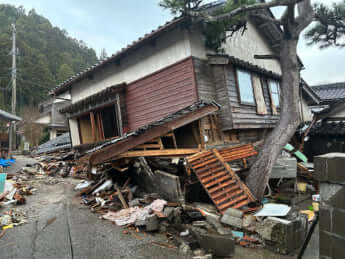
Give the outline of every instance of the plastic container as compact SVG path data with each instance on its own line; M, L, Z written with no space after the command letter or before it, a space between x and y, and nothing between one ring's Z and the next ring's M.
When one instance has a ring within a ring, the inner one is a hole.
M306 192L307 188L307 184L303 182L298 182L297 184L297 188L299 192L304 192L302 193Z
M0 173L0 193L4 192L6 179L7 178L7 174L5 173Z
M312 202L313 210L314 212L318 212L319 210L319 202Z

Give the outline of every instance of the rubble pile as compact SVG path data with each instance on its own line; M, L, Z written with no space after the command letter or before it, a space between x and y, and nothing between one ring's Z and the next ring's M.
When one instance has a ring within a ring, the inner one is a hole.
M231 256L234 252L235 243L244 247L269 247L282 254L288 254L297 249L304 240L308 226L308 219L306 215L284 204L277 204L274 199L266 200L274 203L262 207L255 201L240 203L241 199L235 198L230 201L238 200L225 210L218 209L223 203L215 203L213 199L207 198L208 193L213 191L206 188L207 184L200 175L195 174L193 168L199 168L195 162L190 168L187 163L193 159L187 158L141 158L124 159L91 168L87 174L87 179L83 179L75 188L85 205L94 213L99 214L100 219L107 220L125 228L123 234L135 234L141 232L158 232L164 234L167 238L166 243L157 245L169 248L176 247L184 254L199 255L203 258L212 258L212 256ZM233 175L232 182L237 182L239 187L232 187L236 192L237 197L247 189L239 177ZM236 162L237 171L244 171L244 164ZM75 162L75 167L85 164L86 158ZM224 192L224 188L219 188L215 183L212 188L217 188ZM228 174L232 174L231 168L228 168ZM221 192L217 192L219 197L223 197ZM194 193L188 198L186 193ZM194 161L198 157L194 154ZM211 177L208 181L214 181ZM206 166L205 161L202 168ZM224 185L224 181L219 183ZM251 197L249 193L246 197Z

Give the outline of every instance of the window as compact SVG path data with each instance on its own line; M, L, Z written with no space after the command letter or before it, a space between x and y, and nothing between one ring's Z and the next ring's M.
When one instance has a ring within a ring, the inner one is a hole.
M255 103L252 84L251 75L249 72L241 70L237 70L237 79L239 88L240 98L241 103L246 104L255 104Z
M78 119L79 123L79 128L82 145L83 144L91 143L111 138L120 136L121 135L117 120L116 108L112 105L102 109L91 112L88 114L83 116Z
M280 105L280 87L279 82L271 80L269 81L269 85L271 96L272 102L274 106L279 107Z

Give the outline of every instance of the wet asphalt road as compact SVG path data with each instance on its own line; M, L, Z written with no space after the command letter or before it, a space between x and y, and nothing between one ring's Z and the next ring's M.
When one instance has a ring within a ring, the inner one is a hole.
M8 230L3 238L0 239L0 259L35 258L40 259L53 258L60 259L78 258L82 259L95 258L163 258L170 259L181 258L178 253L177 249L162 248L151 244L152 240L159 241L163 241L161 236L157 236L145 235L140 233L135 237L123 234L123 229L114 225L107 221L100 220L97 215L93 214L84 206L80 204L80 199L76 197L71 182L78 182L72 179L52 185L48 185L43 183L37 183L38 190L35 195L27 197L27 205L14 208L28 212L29 219L27 224ZM24 158L18 158L16 165L6 172L15 172L27 163L33 162L32 160ZM1 208L0 212L4 212L5 208Z
M46 184L44 179L35 180L34 186L39 190L35 195L27 196L27 205L14 207L14 208L28 213L28 223L18 227L8 230L0 240L0 259L34 258L39 259L53 258L60 259L78 258L82 259L115 258L158 258L171 259L184 258L177 249L163 248L153 245L152 241L165 242L164 236L158 234L154 236L141 233L133 235L125 235L122 228L118 227L107 221L99 219L97 215L90 212L88 208L80 203L80 198L75 196L73 188L78 181L70 178L64 180L58 177L61 182L52 185ZM266 249L253 249L236 246L234 259L246 258L261 259L277 258L285 259L296 258L296 256L285 256L274 253ZM304 258L309 259L318 258L318 237L316 232ZM33 163L34 160L22 157L17 157L17 163L6 172L14 173L27 163ZM6 208L0 208L1 214Z

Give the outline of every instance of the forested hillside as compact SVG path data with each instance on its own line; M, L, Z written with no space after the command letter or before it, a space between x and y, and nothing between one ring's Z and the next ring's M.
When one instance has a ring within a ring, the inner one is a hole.
M0 5L0 109L9 109L10 105L11 91L10 85L11 79L11 69L12 59L10 55L12 44L12 40L11 24L15 23L17 31L17 46L18 50L17 65L17 110L21 111L28 106L35 106L40 102L47 98L47 92L56 85L65 80L74 74L97 62L97 57L94 50L87 47L85 43L72 38L65 31L53 26L47 19L39 15L33 10L27 11L20 7L16 8L10 5Z

